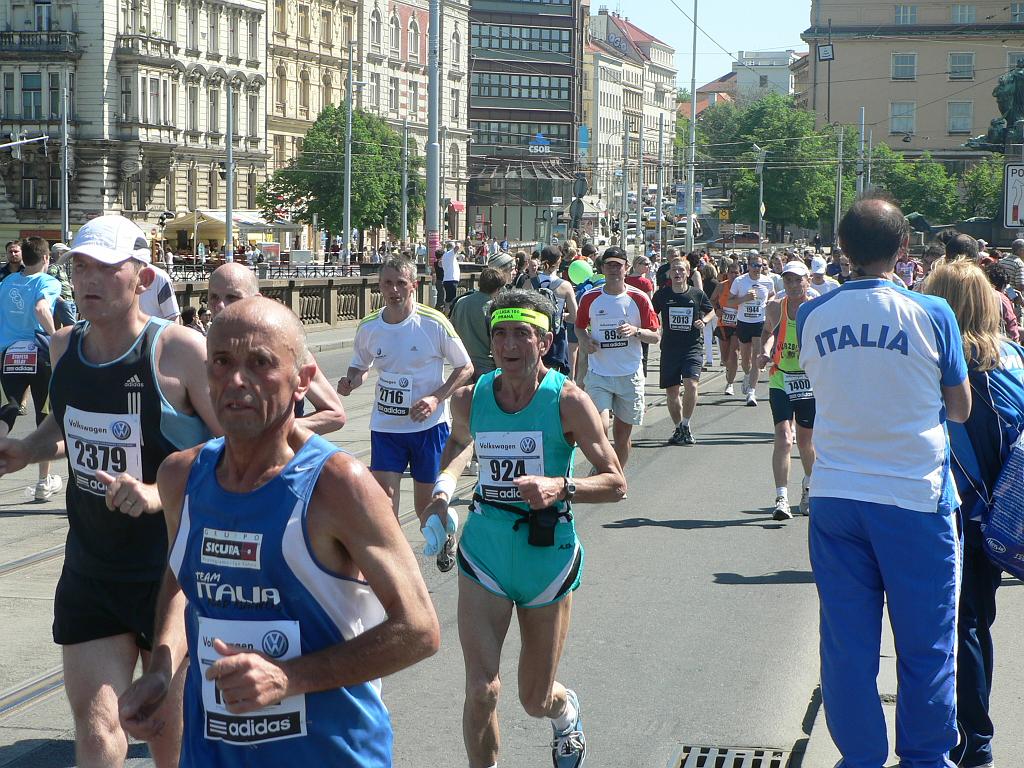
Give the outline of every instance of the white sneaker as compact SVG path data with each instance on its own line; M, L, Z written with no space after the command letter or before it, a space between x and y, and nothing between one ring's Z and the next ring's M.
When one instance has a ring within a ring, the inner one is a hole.
M727 383L726 388L725 386L724 394L730 396L734 395L734 388L732 383Z
M788 496L776 496L773 514L773 519L776 521L782 521L792 519L793 515L789 507Z
M61 490L63 483L60 476L51 474L38 481L35 487L35 499L39 501L44 501L49 499L57 492Z
M746 402L745 405L749 407L756 407L757 405L756 393L754 389L750 389L747 394Z

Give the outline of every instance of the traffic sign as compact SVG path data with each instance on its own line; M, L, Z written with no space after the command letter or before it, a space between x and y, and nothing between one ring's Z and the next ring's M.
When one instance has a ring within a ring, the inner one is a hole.
M553 196L552 199L552 205L561 205L563 202L563 198L560 196Z
M766 212L766 208L763 202L760 205L759 212L760 210L760 215L762 218L764 217Z
M718 214L720 221L728 222L730 219L730 210L723 208L718 210Z
M1004 228L1016 228L1024 226L1024 163L1007 163L1004 169L1004 199L1003 224Z

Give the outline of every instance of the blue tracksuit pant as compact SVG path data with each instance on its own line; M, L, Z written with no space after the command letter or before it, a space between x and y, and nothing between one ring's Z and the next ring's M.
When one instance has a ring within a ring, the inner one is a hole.
M892 506L827 497L811 497L810 557L820 601L820 645L822 692L829 731L843 758L836 768L882 768L888 756L886 726L877 688L883 604L887 603L897 651L898 694L896 720L896 748L901 768L944 768L953 764L945 757L957 742L955 689L956 613L959 588L960 544L952 516L916 512Z

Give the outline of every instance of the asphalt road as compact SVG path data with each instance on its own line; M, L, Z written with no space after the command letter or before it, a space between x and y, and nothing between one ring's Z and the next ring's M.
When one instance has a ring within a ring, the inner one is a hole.
M647 425L635 433L635 448L627 472L629 495L618 504L577 506L577 525L587 554L583 584L574 597L573 621L558 678L579 692L590 751L587 768L677 767L682 745L753 747L801 752L817 712L817 603L806 552L807 518L778 523L770 520L774 493L770 470L771 428L767 397L759 408L744 408L740 397L724 398L718 367L705 374L705 388L692 425L699 445L675 448L664 443L671 431L660 392L650 387ZM50 614L65 526L61 501L39 505L25 502L23 489L34 476L0 479L0 759L0 768L63 768L73 763L70 715L61 686L4 711L12 690L59 667L59 651L49 639ZM455 619L457 575L438 573L431 562L421 562L442 625L442 648L435 657L384 681L384 697L395 727L395 766L466 765L461 736L463 670ZM525 716L518 702L516 680L519 640L514 621L505 647L500 718L503 740L500 766L509 767L550 765L548 724ZM356 454L368 450L369 385L346 400L350 424L332 438ZM343 373L351 352L340 350L319 354L321 365L333 380ZM7 572L4 563L56 548L58 554ZM143 745L132 745L129 766L148 766ZM1010 630L1024 605L1014 594L1016 615L1005 612L999 618ZM800 473L795 460L790 497L798 500ZM421 537L412 524L404 529L418 551Z

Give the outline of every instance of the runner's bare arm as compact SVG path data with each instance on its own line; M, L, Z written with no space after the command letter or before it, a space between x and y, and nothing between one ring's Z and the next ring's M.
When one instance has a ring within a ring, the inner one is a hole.
M305 397L317 411L297 420L296 423L315 433L323 435L342 429L346 422L346 414L338 394L332 386L318 365ZM316 363L311 354L310 361Z
M781 321L781 301L770 301L766 307L765 312L765 320L761 336L762 352L758 360L764 360L761 365L770 360L774 353L775 335L778 327Z
M950 387L942 386L942 394L946 411L947 420L959 423L964 423L970 415L972 404L972 396L969 379L965 379L960 385Z
M445 399L449 398L459 387L467 383L472 376L474 368L471 362L464 365L454 368L444 382L433 392L415 402L411 408L410 415L413 421L423 421L430 417Z
M346 376L338 380L337 391L341 396L348 396L354 390L360 386L365 382L369 371L350 366L347 371Z
M210 396L206 368L206 343L203 337L180 325L170 325L161 335L162 345L158 359L158 374L170 380L179 387L183 395L183 402L177 403L169 397L172 406L184 408L186 413L190 408L198 415L213 435L222 435L223 431L219 424Z
M359 684L394 673L436 653L440 643L439 626L430 598L411 549L396 520L389 499L364 465L347 455L336 454L325 464L309 507L310 541L320 560L326 554L326 566L335 569L342 560L364 578L385 609L385 621L355 637L316 652L278 663L260 654L215 645L215 650L229 653L208 668L206 678L216 680L226 699L229 712L240 713L254 710L291 696Z
M39 300L36 304L34 310L36 318L43 329L47 334L52 336L56 330L49 302L45 298Z
M565 300L564 311L564 321L567 323L575 323L578 306L575 293L568 282L563 281L559 286L558 290L562 295Z
M153 649L145 672L119 698L119 716L123 729L137 739L148 740L159 734L164 724L155 716L167 695L175 672L181 664L186 662L187 648L184 625L184 613L187 603L169 566L165 571L155 611L155 627ZM197 447L168 456L158 469L157 484L161 496L168 536L168 545L172 550L178 532L186 484L191 466L201 447Z
M576 478L576 493L573 501L597 503L618 501L626 494L626 481L618 459L606 435L599 415L590 397L572 382L566 382L563 388L560 401L560 411L564 432L569 443L575 443L597 472L593 476ZM554 478L561 488L565 484L561 478Z
M450 434L443 450L440 462L441 473L450 476L453 480L458 479L473 457L473 440L469 429L470 413L472 401L473 386L465 386L455 392L451 399L452 424ZM447 494L434 493L431 501L419 515L421 527L425 526L432 515L437 515L443 522L447 521L448 504L451 500Z

